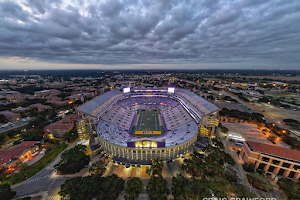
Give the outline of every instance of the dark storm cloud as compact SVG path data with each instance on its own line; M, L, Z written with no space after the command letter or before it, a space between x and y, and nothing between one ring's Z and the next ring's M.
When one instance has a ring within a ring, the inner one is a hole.
M17 1L0 1L0 56L5 57L17 56L23 58L28 57L39 61L69 63L102 64L128 64L151 63L163 64L172 63L185 63L189 64L202 63L234 63L232 62L267 64L271 66L297 66L300 60L299 52L300 30L299 24L300 18L300 2L296 0L271 0L244 0L240 1L226 0L221 1L201 0L176 0L172 1L150 0L142 0L138 1L128 0L89 1L85 0L70 1L56 0L21 0Z

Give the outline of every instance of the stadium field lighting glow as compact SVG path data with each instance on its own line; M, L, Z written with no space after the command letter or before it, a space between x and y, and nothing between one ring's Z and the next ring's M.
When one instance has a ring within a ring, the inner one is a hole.
M168 93L175 93L175 88L168 88Z
M130 93L130 87L125 88L123 89L123 93Z

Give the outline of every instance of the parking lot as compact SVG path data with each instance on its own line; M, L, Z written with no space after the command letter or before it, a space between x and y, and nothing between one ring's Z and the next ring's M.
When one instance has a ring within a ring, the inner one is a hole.
M222 123L222 125L228 128L230 133L241 135L246 141L250 141L267 144L273 145L273 143L268 140L266 134L265 136L259 128L258 128L256 124L237 123ZM289 148L289 146L280 142L277 143L276 146L287 147Z
M256 106L258 106L265 111L265 113L276 121L281 121L288 118L293 119L300 121L300 111L298 110L294 111L293 109L288 109L275 107L271 105L267 104L256 104Z

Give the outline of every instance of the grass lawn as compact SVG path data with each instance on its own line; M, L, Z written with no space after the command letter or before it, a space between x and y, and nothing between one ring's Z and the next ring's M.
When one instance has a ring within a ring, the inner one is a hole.
M158 115L157 111L141 111L140 113L136 127L136 131L160 131L160 124Z
M272 92L266 92L266 94L268 94L272 95L276 97L280 97L293 98L298 98L299 96L298 95L288 94L283 94Z
M26 168L22 171L17 174L16 174L9 178L1 181L2 184L9 183L10 185L15 184L16 184L25 180L27 176L29 178L33 176L44 168L62 152L68 145L64 143L62 144L47 144L47 150L44 156L36 163Z

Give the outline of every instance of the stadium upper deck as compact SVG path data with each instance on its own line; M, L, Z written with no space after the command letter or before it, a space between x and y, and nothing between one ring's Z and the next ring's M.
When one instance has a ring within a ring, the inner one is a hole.
M122 93L120 90L115 90L107 92L97 97L85 104L77 108L80 111L87 114L97 118L101 116L109 109L119 101L123 99L128 98L128 96L134 97L151 96L168 96L180 102L183 106L193 117L198 124L200 122L202 117L208 114L219 110L218 107L199 96L189 91L184 89L180 89L176 91L175 90L171 91L166 88L162 88L148 89L140 87L135 88L127 88L127 91Z

